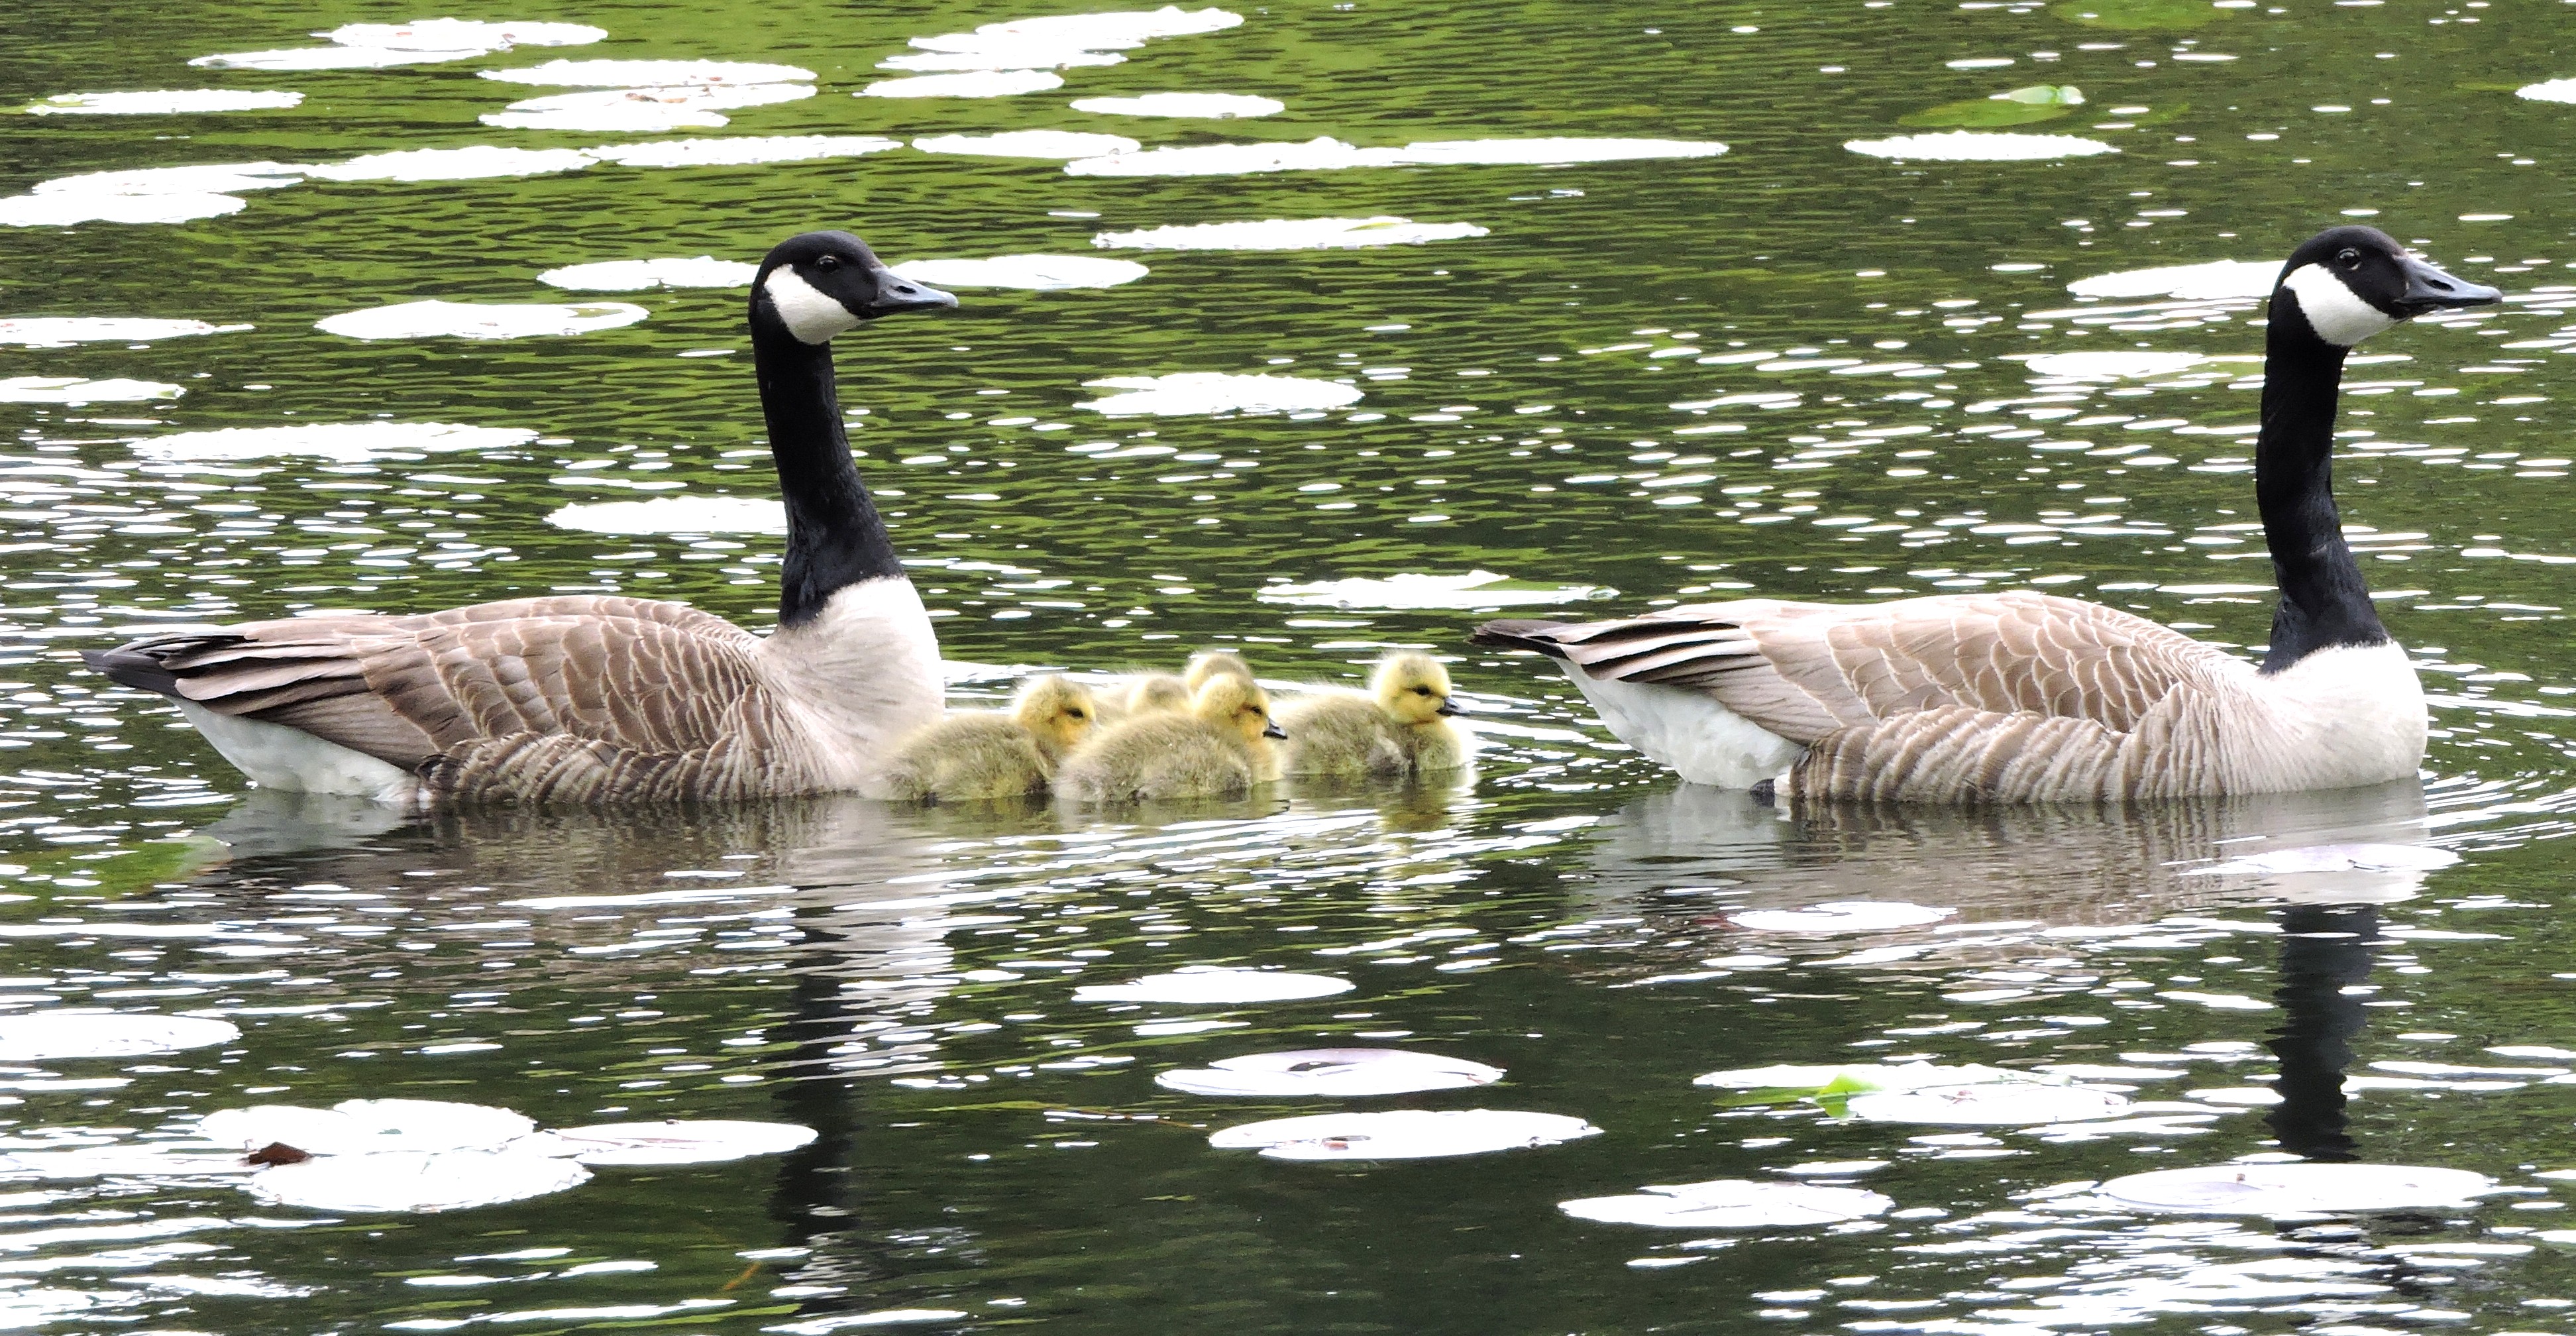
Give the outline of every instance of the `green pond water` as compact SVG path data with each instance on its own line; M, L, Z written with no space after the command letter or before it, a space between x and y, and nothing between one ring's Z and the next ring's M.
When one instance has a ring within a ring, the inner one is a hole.
M0 325L0 892L0 1327L165 1332L900 1330L1915 1333L2576 1331L2575 1168L2576 964L2564 926L2576 514L2563 409L2576 382L2567 106L2515 90L2576 73L2564 5L2406 0L1721 3L1273 3L1224 28L1087 47L1062 31L946 70L877 69L921 39L1064 8L714 0L457 9L456 18L593 24L606 37L351 69L190 68L191 57L328 45L307 33L426 15L346 4L14 1L0 22L0 107L82 92L295 90L293 108L0 119L0 317L204 321L196 334ZM694 813L460 813L422 820L254 793L164 703L86 673L77 654L161 626L610 589L685 600L756 627L772 616L778 542L736 287L566 291L538 275L577 264L759 253L821 226L853 228L894 261L1064 255L1144 266L1105 288L958 287L958 313L889 321L841 340L843 401L967 702L999 699L1018 668L1127 669L1231 644L1277 681L1354 681L1391 646L1448 655L1485 750L1456 784L1313 791L1147 813L902 811L849 800ZM2230 646L2264 639L2270 579L2250 495L2264 263L2347 217L2376 224L2509 301L2380 336L2347 373L2340 499L2388 623L2423 669L2435 733L2420 786L2100 812L1783 809L1681 784L1618 746L1543 664L1465 645L1486 609L1579 616L1743 593L1846 600L2028 585L2110 602ZM563 1191L435 1213L303 1209L228 1166L153 1160L216 1109L382 1097L506 1106L547 1127L672 1118L799 1124L809 1146L718 1163L602 1167ZM1209 1144L1229 1127L1317 1113L1480 1109L1579 1119L1573 1139L1451 1159L1299 1162ZM2255 1156L2470 1172L2475 1200L2384 1183L2302 1215L2158 1212L2091 1184ZM1498 1085L1389 1096L1193 1095L1156 1076L1264 1052L1403 1047L1505 1069ZM558 59L755 60L811 72L767 104L504 106L586 90L477 77ZM1124 136L1143 148L1335 142L1276 172L1215 152L1191 175L1100 174L1097 139L1013 157L916 149L915 139L1018 131ZM1693 1085L1717 1070L1923 1061L2074 1082L1870 1096ZM1251 250L1096 247L1100 233L1336 217L1435 225L1418 243ZM588 304L589 332L471 341L399 322L358 339L316 322L419 301ZM238 1038L169 1054L51 1057L20 1042L76 1008L225 1019ZM1182 1003L1077 996L1194 965L1327 977L1349 987L1307 1000ZM1559 1203L1732 1179L1758 1207L1662 1227L1584 1219ZM1845 144L1957 131L2080 136L2089 156L1958 162ZM1276 113L1221 121L1074 110L1071 101L1177 92L1274 98ZM1095 380L1271 375L1140 414ZM564 150L819 136L708 166ZM1030 90L1003 96L854 97L876 81L961 74ZM87 173L244 163L265 177L42 185ZM1548 137L1680 141L1659 149L1510 146ZM698 119L656 130L562 128L614 115ZM1224 411L1292 391L1298 412Z

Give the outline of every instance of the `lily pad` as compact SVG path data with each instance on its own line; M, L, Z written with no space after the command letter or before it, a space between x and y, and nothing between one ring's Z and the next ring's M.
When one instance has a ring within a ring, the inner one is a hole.
M1978 98L1941 104L1900 117L1899 124L1910 127L1988 129L2039 122L2063 117L2086 102L2080 90L2073 86L2032 85Z
M758 272L755 264L703 255L692 258L665 258L592 262L546 270L537 275L540 281L558 288L589 291L633 291L654 289L715 288L749 287Z
M241 1030L230 1022L218 1019L137 1013L44 1011L0 1018L0 1062L35 1062L82 1058L119 1058L167 1054L230 1043L240 1038Z
M1206 1069L1173 1069L1157 1074L1157 1085L1191 1094L1227 1097L1365 1097L1473 1087L1500 1081L1503 1069L1436 1054L1381 1048L1336 1048L1264 1053L1219 1060Z
M1852 140L1843 145L1849 151L1878 158L1911 161L2001 162L2012 161L2040 161L2118 153L2109 143L2080 136L1969 132L1965 130L1873 140Z
M1338 1113L1265 1121L1221 1130L1210 1137L1210 1146L1220 1149L1256 1149L1266 1158L1302 1161L1372 1161L1460 1156L1539 1147L1600 1134L1601 1130L1576 1117L1529 1112L1485 1110L1443 1111L1406 1110L1369 1113Z
M2143 1209L2182 1213L2273 1216L2317 1213L2462 1206L2497 1187L2495 1181L2474 1172L2434 1167L2296 1162L2216 1165L2151 1172L2114 1179L2098 1188L2100 1196Z
M1825 1225L1878 1216L1897 1204L1887 1196L1862 1189L1736 1180L1712 1180L1678 1185L1649 1185L1637 1194L1571 1200L1559 1204L1560 1210L1580 1220L1665 1228L1746 1228Z
M1780 1065L1709 1072L1694 1078L1695 1085L1742 1090L1789 1091L1817 1095L1843 1095L1887 1091L1909 1091L1928 1087L1994 1083L2047 1084L2025 1074L1978 1064L1950 1065L1915 1062L1902 1064Z
M793 1150L811 1143L817 1135L813 1129L793 1124L724 1120L670 1120L666 1121L591 1125L550 1131L532 1139L551 1155L564 1155L586 1165L668 1165L714 1163Z
M648 313L642 306L619 302L568 304L483 304L427 300L354 311L328 317L316 323L316 328L336 335L369 341L434 337L492 340L545 336L568 336L621 327L645 319Z
M1312 999L1349 992L1355 985L1338 977L1223 967L1186 967L1175 973L1147 976L1119 984L1082 986L1075 989L1074 1000L1086 1002L1133 1002L1202 1005L1251 1004Z
M279 1104L220 1110L205 1116L197 1130L205 1140L248 1150L280 1143L319 1158L395 1152L438 1152L473 1149L496 1150L534 1131L534 1120L506 1108L445 1101L398 1099L352 1099L324 1109Z
M1866 1093L1851 1096L1846 1106L1850 1114L1865 1121L1953 1126L2027 1126L2115 1117L2131 1111L2133 1102L2125 1095L2093 1086L1985 1082Z
M574 1160L495 1150L414 1150L320 1156L298 1163L269 1167L251 1176L243 1186L256 1198L275 1204L322 1211L355 1213L434 1212L509 1202L566 1190L591 1178L590 1171Z

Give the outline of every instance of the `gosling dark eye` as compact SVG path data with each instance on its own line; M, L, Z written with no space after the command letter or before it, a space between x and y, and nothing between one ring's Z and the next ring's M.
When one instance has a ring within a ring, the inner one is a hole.
M1418 686L1412 689L1415 694L1425 696L1432 694L1428 687Z
M2360 259L2360 254L2356 249L2346 248L2337 255L2337 263L2349 267L2357 265Z
M816 262L817 270L828 271L836 270L840 265L841 261L837 256L827 254L820 257Z

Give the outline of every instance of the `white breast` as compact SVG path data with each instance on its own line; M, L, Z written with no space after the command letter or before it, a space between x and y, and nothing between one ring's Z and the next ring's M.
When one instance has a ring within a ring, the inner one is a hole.
M899 576L859 582L836 591L815 618L801 626L781 628L761 644L761 671L780 701L811 720L815 737L862 791L876 778L901 738L939 719L945 695L938 648L927 614L911 581Z
M2426 708L2416 670L2402 646L2388 641L2377 645L2336 647L2313 652L2282 672L2253 678L2246 686L2242 714L2232 720L2223 712L2217 723L2229 755L2233 792L2286 791L2355 787L2415 776L2421 767L2427 736Z

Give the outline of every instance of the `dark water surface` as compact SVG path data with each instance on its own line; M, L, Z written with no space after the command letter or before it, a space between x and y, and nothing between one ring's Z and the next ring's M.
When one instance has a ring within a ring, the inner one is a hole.
M228 1177L58 1177L0 1158L0 1326L143 1331L1055 1329L1112 1332L2576 1332L2576 1236L2552 1171L2575 1166L2576 960L2567 948L2569 487L2570 107L2514 92L2576 71L2563 4L2405 1L1270 4L1229 30L1158 39L1018 97L853 98L910 39L1028 15L956 4L563 3L457 16L592 23L606 40L370 70L190 69L191 56L319 44L306 32L415 14L342 5L15 2L0 23L0 105L84 91L295 89L300 107L188 115L12 116L0 148L7 192L82 173L248 161L298 165L230 213L0 229L0 316L192 319L232 331L0 349L5 606L0 612L1 1015L94 1007L229 1018L232 1046L0 1067L0 1151L180 1140L212 1109L381 1096L503 1104L550 1126L663 1117L798 1122L820 1135L795 1155L599 1173L568 1192L446 1214L325 1214L257 1202ZM1273 679L1354 679L1390 645L1447 653L1487 738L1479 769L1453 787L1276 792L1245 804L1128 814L903 812L847 800L711 813L458 815L418 821L253 793L160 700L105 686L76 655L156 626L604 589L683 599L755 626L772 614L777 537L670 511L671 498L768 495L736 289L563 292L537 274L586 262L758 254L813 226L852 226L894 260L1073 254L1143 263L1141 280L1059 292L967 287L954 317L891 322L843 340L844 402L969 699L998 696L1012 666L1127 667L1234 643ZM2436 731L2420 787L2118 811L1787 811L1676 783L1615 745L1534 661L1467 652L1471 571L1509 577L1519 610L1583 614L1744 590L1837 600L2029 585L2110 601L2225 644L2260 643L2270 607L2248 476L2261 312L2228 293L2068 285L2163 266L2269 259L2347 215L2382 226L2509 303L2382 335L2348 375L2341 499L2390 625L2424 670ZM1724 142L1723 156L1130 177L900 146L851 158L418 181L314 178L303 169L414 149L1031 131L1105 132L1156 145L1618 138ZM1937 1123L1691 1083L1716 1069L1917 1059L2070 1074L2157 1108L2103 1123ZM577 91L476 77L558 58L766 60L813 71L815 96L723 110L730 125L640 133L487 127L505 102ZM2499 1187L2474 1204L2289 1219L2135 1211L2081 1184L2262 1154L2472 1170ZM1268 1118L1371 1108L1518 1110L1583 1118L1597 1136L1474 1158L1316 1165L1209 1147L1211 1131ZM1377 1099L1214 1099L1156 1087L1156 1073L1269 1050L1410 1046L1508 1069L1499 1086ZM1719 1178L1850 1185L1892 1202L1842 1223L1661 1229L1573 1219L1557 1203ZM430 298L459 303L633 302L645 319L570 337L340 337L317 320ZM1416 245L1260 251L1095 249L1093 234L1225 221L1389 217L1484 230ZM1348 382L1358 401L1292 414L1106 415L1088 381L1180 372ZM1248 1006L1077 1001L1073 991L1200 964L1346 978L1338 997ZM1959 126L2087 137L2118 152L2045 161L1924 162L1843 147ZM1230 122L1081 113L1070 99L1177 91L1267 95L1286 110ZM27 402L29 377L147 380L184 395L89 404ZM2248 863L2249 853L2360 842L2377 853ZM2032 356L2145 351L2206 358L2034 365ZM483 435L370 437L365 423L452 423ZM2081 105L1989 102L2033 84L2080 87ZM301 441L175 434L306 425Z

